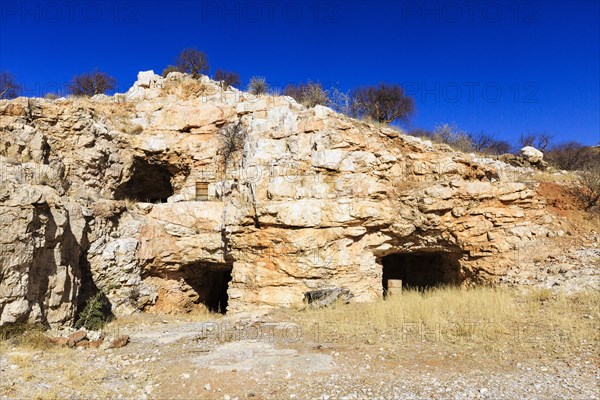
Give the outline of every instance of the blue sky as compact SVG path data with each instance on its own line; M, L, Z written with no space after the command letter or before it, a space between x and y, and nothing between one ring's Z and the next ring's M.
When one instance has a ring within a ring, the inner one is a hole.
M138 71L152 69L159 73L184 47L194 47L207 52L212 71L220 68L239 72L244 82L254 75L264 75L273 87L312 79L345 90L382 81L403 84L407 93L415 97L417 109L409 127L431 129L439 123L455 123L464 130L475 132L484 131L512 141L527 131L544 131L556 135L556 141L578 140L586 144L600 143L600 2L596 0L582 1L406 1L185 1L37 1L1 0L0 5L0 70L10 70L30 96L59 91L74 75L97 68L117 77L120 91L125 91L135 80Z

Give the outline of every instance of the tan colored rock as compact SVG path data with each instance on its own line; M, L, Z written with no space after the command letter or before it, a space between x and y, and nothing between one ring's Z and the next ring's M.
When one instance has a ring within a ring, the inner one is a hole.
M110 344L109 348L113 348L116 349L121 348L127 345L128 344L130 339L128 335L121 335L114 339Z
M70 347L74 347L80 343L81 342L85 341L87 345L87 333L84 331L78 331L73 333L67 338L67 345Z
M235 90L226 91L206 77L199 81L175 72L164 78L146 70L126 95L56 101L22 98L0 102L0 212L0 324L25 321L47 322L52 325L72 324L81 301L97 288L103 290L115 316L141 311L173 312L202 307L217 309L226 303L228 311L302 304L305 292L334 288L350 292L353 301L369 301L382 297L382 277L388 255L411 254L429 268L436 268L426 255L435 254L452 283L497 282L515 262L514 249L546 237L558 229L542 218L548 210L533 188L518 181L518 170L496 160L475 158L386 127L382 128L338 114L320 105L309 110L286 97L255 96ZM244 144L225 162L217 131L227 124L239 122L247 134ZM200 198L198 189L207 185L208 199Z

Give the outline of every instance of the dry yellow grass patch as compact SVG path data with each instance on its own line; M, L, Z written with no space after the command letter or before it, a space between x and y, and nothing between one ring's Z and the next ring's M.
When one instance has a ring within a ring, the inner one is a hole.
M524 294L508 289L481 287L466 289L447 287L432 289L423 292L408 290L379 302L344 305L340 304L330 308L310 310L292 316L302 327L304 332L320 331L320 339L325 341L391 345L400 343L421 342L467 346L473 345L488 351L525 351L533 349L544 350L554 354L561 354L597 345L599 340L600 294L595 292L583 293L571 296L556 294L547 289L536 290Z
M35 350L47 350L53 347L53 344L50 340L44 333L44 329L42 326L29 324L15 324L3 326L0 330L0 346L13 345L24 349Z
M182 81L166 81L161 90L161 96L174 95L181 99L188 100L186 99L196 98L204 96L210 96L216 94L219 89L213 85L204 83L197 80L190 79L186 79Z

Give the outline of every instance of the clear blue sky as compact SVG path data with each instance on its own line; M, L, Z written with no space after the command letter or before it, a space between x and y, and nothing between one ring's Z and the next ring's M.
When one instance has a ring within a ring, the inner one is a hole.
M600 2L596 0L572 1L420 1L416 0L380 1L183 1L38 1L0 0L0 70L10 70L25 87L25 94L33 96L57 91L76 74L97 68L118 78L120 91L125 91L135 80L138 71L152 69L159 73L184 47L194 47L207 52L212 71L218 68L238 71L245 83L253 74L266 76L271 85L283 87L286 83L315 80L327 85L336 84L344 90L381 81L403 84L407 92L415 97L417 110L410 127L432 129L437 123L455 122L460 128L475 132L483 130L514 141L522 132L537 130L556 134L559 141L577 140L589 145L600 142Z

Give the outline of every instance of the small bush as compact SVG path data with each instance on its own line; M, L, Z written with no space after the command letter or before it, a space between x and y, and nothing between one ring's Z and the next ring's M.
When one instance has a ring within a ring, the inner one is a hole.
M107 320L104 312L105 304L103 293L99 292L87 299L84 309L79 313L79 317L75 324L75 328L79 329L83 327L89 330L100 330L106 324Z
M448 144L455 149L462 152L470 152L474 151L473 142L469 133L461 130L454 124L450 125L448 124L444 124L436 127L433 133L433 140L437 142Z
M54 100L60 97L57 94L53 93L48 93L44 95L44 99L50 100Z
M163 69L162 73L162 77L167 77L168 74L172 72L182 72L177 66L173 65L168 65L167 67Z
M258 95L266 93L269 89L269 85L268 85L265 77L257 76L251 77L247 89L251 94Z
M9 341L14 345L21 346L37 350L43 350L52 346L51 340L44 334L45 328L39 324L33 324L19 323L17 324L9 324L0 327L0 341Z
M89 73L85 73L74 77L72 81L68 86L68 92L76 96L93 96L99 94L105 94L107 91L116 89L117 85L117 81L112 77L102 72L96 71Z
M291 84L285 87L283 91L283 95L292 97L297 101L307 107L311 108L317 105L321 105L328 106L331 102L328 92L324 90L321 84L317 82L310 82L310 81L305 84L295 85Z
M411 135L431 140L437 143L442 143L447 144L457 150L464 152L473 152L491 155L499 155L509 153L511 149L511 144L506 140L496 139L495 135L484 132L483 131L478 134L474 134L461 130L454 124L443 124L438 126L432 131L418 128L410 131Z
M589 210L600 207L600 163L586 165L583 170L579 172L579 182L581 186L580 190L575 190L579 197L584 203L585 209Z
M28 329L31 327L27 324L21 324L18 323L14 324L8 324L0 326L0 341L5 341L21 335Z
M350 92L343 92L334 86L329 92L330 101L329 106L333 108L337 112L347 115L351 115L351 101Z
M133 135L137 135L142 133L144 130L144 129L141 125L137 124L132 126L130 127L132 128L127 129L126 133Z
M225 89L229 87L238 87L241 83L240 77L238 73L225 71L220 69L215 71L214 78L216 81L221 81Z

